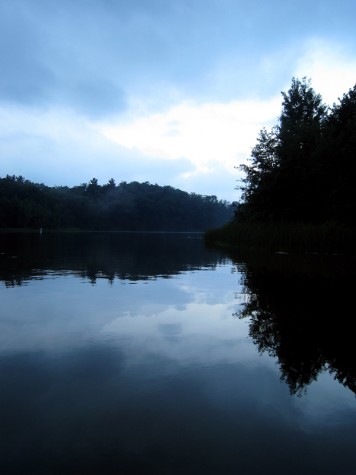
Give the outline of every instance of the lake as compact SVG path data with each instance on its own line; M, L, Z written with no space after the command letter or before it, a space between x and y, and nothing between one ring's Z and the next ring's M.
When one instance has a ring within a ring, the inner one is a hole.
M283 253L261 254L206 248L201 234L136 234L126 233L44 234L0 233L0 471L1 475L26 474L116 475L167 474L262 475L354 474L356 469L356 378L355 339L353 330L355 266L349 259L338 256L291 256Z

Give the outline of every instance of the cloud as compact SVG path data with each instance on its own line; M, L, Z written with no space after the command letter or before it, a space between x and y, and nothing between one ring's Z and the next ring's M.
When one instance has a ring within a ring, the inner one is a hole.
M93 177L97 177L100 183L106 183L112 176L118 184L121 181L147 181L164 185L174 183L175 178L192 171L193 167L189 160L183 158L170 162L160 157L146 157L138 151L127 149L106 139L90 121L70 113L66 110L61 110L36 112L25 110L21 108L9 108L0 112L0 177L8 174L22 175L33 181L42 182L50 186L59 185L66 185L73 186L88 181Z
M40 1L28 2L16 0L10 2L0 2L0 55L2 66L2 72L0 76L0 104L21 106L39 110L49 109L57 107L70 109L75 112L92 118L120 113L125 107L126 97L121 82L122 74L118 74L117 67L118 59L117 48L110 44L104 45L106 27L111 28L109 23L98 23L100 16L95 15L95 2L69 2L63 1L60 5L52 1L44 2ZM100 28L104 34L98 35ZM118 43L121 37L117 35Z
M229 166L222 162L211 161L201 167L197 167L194 161L194 151L198 146L193 144L193 161L188 157L181 155L167 157L164 152L146 155L137 147L131 148L114 142L103 135L97 124L62 110L42 112L27 111L20 108L9 108L0 112L0 177L8 174L22 175L31 180L53 186L65 185L72 186L88 181L93 177L98 178L100 184L105 183L112 177L118 182L123 181L147 181L164 185L168 185L188 191L208 195L214 194L223 199L237 200L235 189L237 176L234 162ZM168 137L174 138L174 134L180 133L181 123L170 121L168 129ZM196 139L200 141L204 138L200 136ZM186 145L188 151L189 140Z
M46 98L48 99L49 90L55 86L55 76L42 57L44 50L44 44L41 40L40 35L41 27L36 28L37 22L32 19L30 15L26 14L23 9L17 10L15 2L2 2L0 8L0 54L1 62L0 89L0 100L4 102L17 103L28 105L36 104L41 105Z
M187 158L195 166L195 172L207 172L216 165L220 165L230 170L249 154L259 130L277 117L280 105L280 99L273 98L269 100L257 100L235 101L224 103L217 102L198 104L188 102L175 105L160 113L129 118L127 123L123 118L117 126L102 126L101 130L104 136L116 143L131 150L137 150L147 156L154 156L174 160L183 157Z
M0 54L2 69L0 80L0 102L35 107L52 107L59 105L91 118L118 115L125 111L127 104L140 100L159 110L192 97L198 102L229 101L263 92L270 95L274 86L284 80L268 72L268 55L281 49L282 37L285 51L304 42L318 25L314 18L323 18L321 3L308 4L309 15L305 15L304 2L294 5L276 0L274 9L260 1L247 3L225 0L165 2L161 0L124 2L92 0L63 0L59 2L51 0L15 0L0 2ZM291 61L284 55L277 68L279 72L289 76ZM338 9L344 30L348 31L349 27L345 13Z
M75 105L76 111L95 120L107 116L119 114L126 108L126 98L124 93L119 86L108 80L91 78L89 79L83 79L73 84L71 88L66 92L63 93L64 98L73 105Z
M356 77L353 11L327 1L311 3L303 0L296 5L276 0L272 7L259 0L249 3L232 0L183 0L178 2L133 0L129 1L101 0L5 0L0 3L0 56L2 67L0 78L0 173L21 174L32 180L53 184L77 184L96 176L100 182L110 179L149 181L234 200L235 180L240 177L234 167L247 160L261 128L276 124L281 108L280 91L288 89L292 76L310 77L314 88L330 104L350 88Z
M107 139L129 151L145 156L149 160L153 157L162 159L162 163L173 169L176 161L189 163L190 167L178 174L171 173L169 184L181 189L206 195L215 194L218 198L233 201L239 200L240 193L236 189L241 173L235 168L246 162L256 141L258 133L262 128L271 126L276 122L280 109L281 99L279 95L267 100L254 100L202 103L184 102L168 108L163 112L150 114L132 111L120 119L117 125L100 124L99 130Z
M356 59L353 51L344 43L331 42L321 38L315 38L306 42L303 53L297 62L295 75L300 78L304 76L311 78L313 88L322 95L324 102L331 106L334 103L352 88L356 83Z
M239 180L243 174L233 167L230 169L215 163L208 171L191 173L187 174L185 173L181 174L174 178L172 185L178 188L204 195L215 195L220 199L224 199L231 202L236 201L239 199L241 192L236 188L241 184Z

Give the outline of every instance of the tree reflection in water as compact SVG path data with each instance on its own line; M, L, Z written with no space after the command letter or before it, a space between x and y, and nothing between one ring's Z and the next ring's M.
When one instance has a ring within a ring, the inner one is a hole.
M250 318L249 334L261 353L265 352L278 359L282 380L288 384L291 394L301 396L322 371L328 371L341 383L356 394L356 361L354 357L355 340L353 326L355 318L354 296L355 262L338 256L315 256L295 257L284 255L272 255L266 256L244 255L233 258L243 276L244 292L249 296L237 314L241 318Z
M41 279L55 275L63 275L68 272L84 280L88 280L94 285L98 279L106 279L111 283L116 279L132 281L166 278L190 270L208 266L213 268L225 259L225 254L220 250L206 252L202 243L202 233L94 233L45 233L41 236L37 233L0 233L0 280L8 287L20 286L32 279Z

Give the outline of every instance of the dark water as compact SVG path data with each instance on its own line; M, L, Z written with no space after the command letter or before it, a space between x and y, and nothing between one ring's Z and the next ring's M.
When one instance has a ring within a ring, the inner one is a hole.
M18 235L2 234L0 238L0 474L117 474L128 475L151 474L274 474L356 474L356 382L355 338L352 324L355 319L354 300L355 275L353 263L336 256L295 258L284 255L229 254L205 248L200 235L148 234Z

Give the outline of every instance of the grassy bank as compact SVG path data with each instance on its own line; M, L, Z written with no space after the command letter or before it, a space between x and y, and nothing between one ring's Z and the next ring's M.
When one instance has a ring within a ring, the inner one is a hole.
M269 250L275 252L322 253L347 253L356 254L356 227L347 226L333 223L327 223L318 225L297 223L293 224L240 223L233 221L220 228L210 230L205 233L205 238L206 242L224 246L229 246L252 249Z

